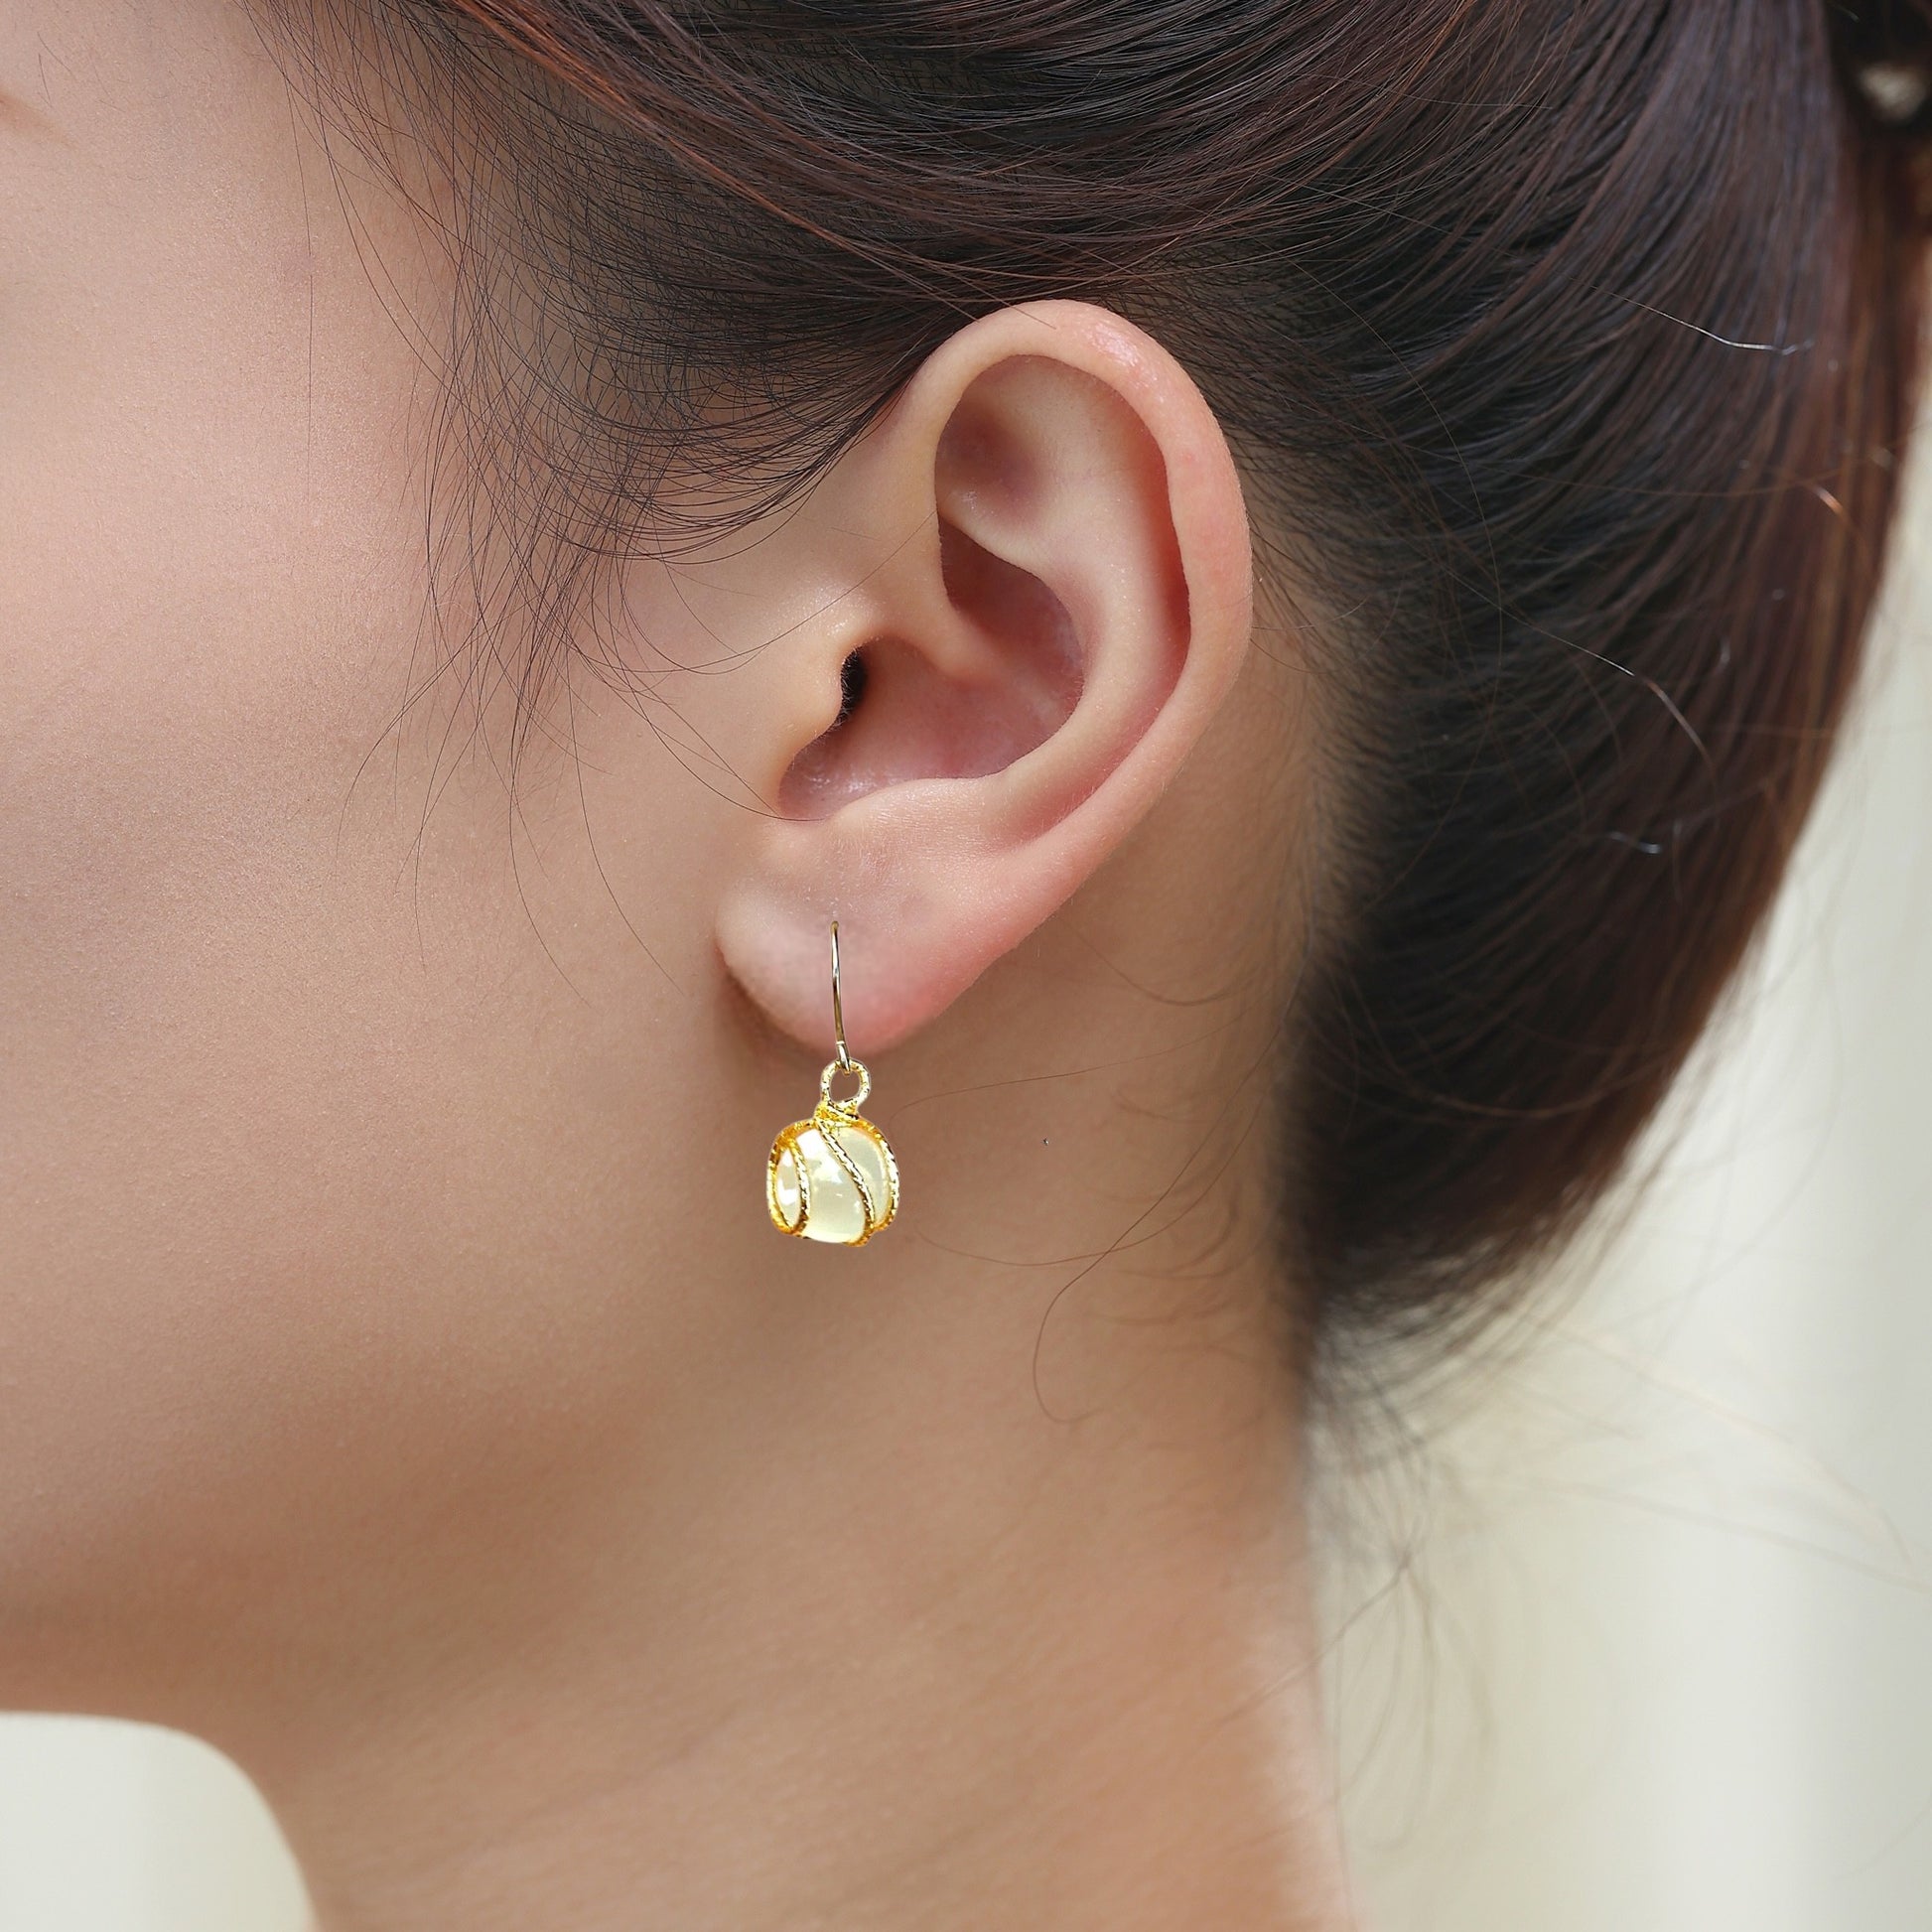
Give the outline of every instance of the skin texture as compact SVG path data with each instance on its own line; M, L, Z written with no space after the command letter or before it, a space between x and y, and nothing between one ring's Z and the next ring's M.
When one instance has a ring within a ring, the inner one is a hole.
M1213 417L1161 346L1103 311L1052 303L966 326L808 499L706 557L628 567L605 610L628 682L565 671L510 781L509 710L430 614L455 596L424 560L451 264L432 216L330 141L238 6L21 0L0 12L0 1702L178 1724L231 1751L278 1807L329 1932L516 1928L1337 1927L1345 1922L1312 1678L1296 1404L1269 1237L1269 1104L1309 846L1314 711L1292 635L1257 634L1240 483ZM759 1185L770 1135L808 1109L830 1042L826 921L844 936L846 1025L905 1175L900 1221L859 1254L785 1241L766 1222ZM842 663L863 648L871 677L837 732Z

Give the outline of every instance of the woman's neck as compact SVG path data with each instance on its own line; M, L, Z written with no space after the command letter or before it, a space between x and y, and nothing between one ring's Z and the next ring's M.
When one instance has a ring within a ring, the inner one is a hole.
M892 1323L838 1334L818 1361L775 1339L767 1362L692 1370L653 1404L622 1480L555 1507L542 1549L420 1619L361 1645L326 1700L228 1743L265 1784L309 1871L324 1932L583 1932L648 1926L655 1932L982 1932L990 1926L1130 1932L1214 1927L1332 1932L1346 1921L1313 1672L1314 1652L1286 1367L1243 1318L1248 1289L1217 1281L1214 1311L1174 1318L1173 1285L1090 1276L1071 1327L1004 1279L970 1286L961 1278L906 1287ZM758 1428L692 1427L739 1412Z

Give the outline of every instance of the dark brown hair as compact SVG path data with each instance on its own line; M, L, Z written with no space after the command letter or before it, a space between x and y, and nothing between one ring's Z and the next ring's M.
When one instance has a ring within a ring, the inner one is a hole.
M1025 298L1077 295L1114 306L1160 335L1191 370L1227 430L1280 551L1271 574L1333 614L1319 661L1335 719L1325 780L1335 824L1316 974L1299 992L1283 1223L1289 1258L1330 1328L1416 1333L1461 1317L1575 1225L1620 1167L1763 919L1846 705L1883 553L1911 399L1919 315L1923 5L1803 0L439 0L371 1L462 93L476 260L463 380L489 405L470 452L550 561L523 602L563 609L608 558L666 542L662 479L699 467L745 509L808 485L963 319ZM514 340L484 325L512 285L540 323ZM541 649L513 673L533 693L548 670Z

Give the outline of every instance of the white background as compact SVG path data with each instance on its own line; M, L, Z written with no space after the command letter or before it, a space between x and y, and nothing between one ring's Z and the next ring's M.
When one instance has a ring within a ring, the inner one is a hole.
M1663 1175L1593 1280L1557 1288L1421 1415L1422 1452L1330 1483L1336 1753L1367 1912L1383 1932L1926 1932L1932 1925L1932 518L1915 514L1859 725L1762 961L1671 1131ZM96 1722L0 1719L0 1932L298 1932L300 1887L260 1803L235 1771L190 1740Z

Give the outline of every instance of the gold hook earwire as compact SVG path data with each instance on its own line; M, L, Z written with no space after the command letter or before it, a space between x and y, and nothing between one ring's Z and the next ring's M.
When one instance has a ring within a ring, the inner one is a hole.
M849 1055L844 1032L842 1011L838 920L834 916L830 925L831 947L832 1000L837 1053L837 1063L841 1069L849 1069L853 1064Z

